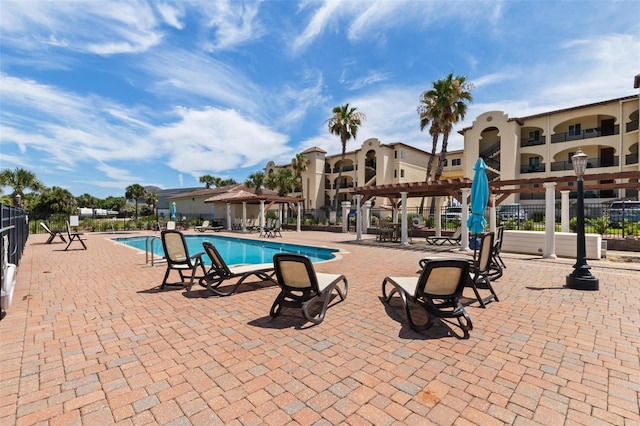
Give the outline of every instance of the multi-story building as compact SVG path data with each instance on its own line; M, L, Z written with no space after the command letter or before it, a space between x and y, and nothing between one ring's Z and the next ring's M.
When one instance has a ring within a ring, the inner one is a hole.
M489 111L478 116L470 127L463 129L464 143L463 176L473 177L472 167L478 157L483 158L487 166L489 180L514 180L532 178L551 178L573 174L571 158L579 148L589 157L584 185L597 184L622 183L622 180L589 182L588 175L634 171L640 171L640 165L638 157L640 96L634 95L525 117L511 118L503 111ZM585 198L602 201L625 197L638 198L638 188L628 189L607 189L585 192ZM544 197L544 193L513 194L509 201L518 202Z
M316 147L309 148L302 153L309 161L306 171L302 173L302 188L298 188L291 195L305 197L307 210L333 206L340 169L342 170L338 201L353 201L350 189L359 186L388 184L424 181L428 159L430 154L422 150L400 142L383 144L378 139L372 138L364 141L360 148L345 153L344 164L341 160L341 152L329 155L323 149ZM447 165L443 171L443 177L449 177L457 172L462 173L461 157L462 150L448 155ZM277 165L272 161L265 167L265 175L271 174L277 167L291 167L291 164ZM389 204L386 200L373 200L375 205ZM419 199L411 201L419 204Z

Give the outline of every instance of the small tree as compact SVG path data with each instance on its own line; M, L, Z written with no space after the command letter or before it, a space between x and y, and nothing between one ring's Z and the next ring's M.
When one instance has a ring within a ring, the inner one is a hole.
M135 214L136 220L138 217L138 198L146 196L146 190L141 185L137 184L132 184L126 188L125 199L134 199L135 203Z

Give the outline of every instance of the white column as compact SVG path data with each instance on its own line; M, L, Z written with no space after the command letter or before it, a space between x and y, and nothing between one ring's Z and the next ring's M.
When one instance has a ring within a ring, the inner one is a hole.
M302 204L303 203L299 202L297 204L297 228L296 227L297 232L301 232L301 228Z
M497 215L496 208L496 201L497 195L495 194L491 194L490 197L490 229L491 232L496 232L497 228L496 219Z
M243 201L242 206L242 232L246 232L246 201Z
M462 197L461 228L461 245L460 250L464 251L468 250L469 246L469 231L467 226L468 212L468 198L470 194L470 188L462 188Z
M408 235L407 218L407 192L401 192L401 232L401 245L404 246L408 245L407 239Z
M228 203L226 203L226 214L227 230L230 231L231 231L232 227L231 216L230 204Z
M260 200L260 210L259 214L260 228L261 234L264 229L265 227L265 215L264 211L265 205L265 200Z
M342 209L342 232L347 234L348 230L348 223L349 219L348 215L350 210L351 203L348 201L344 201L341 203Z
M434 216L435 232L435 236L437 237L441 237L442 235L442 222L441 218L442 206L443 198L438 196L439 197L435 197L435 207Z
M371 205L371 201L367 201L364 203L363 212L363 231L361 231L365 234L368 234L368 228L370 227Z
M543 258L549 258L554 259L557 257L555 253L555 192L556 182L544 182L543 185L546 188L545 193L545 250L544 248Z
M360 206L362 194L357 194L356 197L356 240L359 241L362 239L362 219L361 204Z
M561 193L561 232L569 232L570 230L569 224L570 218L569 220L570 215L569 198L570 190L562 190Z

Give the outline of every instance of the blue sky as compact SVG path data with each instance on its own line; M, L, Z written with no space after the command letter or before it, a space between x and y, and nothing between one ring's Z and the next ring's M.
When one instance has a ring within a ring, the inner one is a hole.
M133 183L170 188L201 186L197 178L205 174L243 181L253 172L262 170L269 160L287 164L296 153L317 145L331 154L340 152L339 138L329 134L326 123L334 106L349 103L367 116L356 139L346 148L355 149L372 136L384 143L403 142L427 150L431 142L427 133L420 132L416 108L421 93L450 72L465 76L474 86L467 116L451 136L449 150L462 149L462 139L457 131L488 110L501 110L516 117L635 94L632 77L640 71L640 10L634 1L300 1L0 1L1 60L0 83L0 169L20 167L33 171L45 185L67 188L73 195L124 196L125 187Z

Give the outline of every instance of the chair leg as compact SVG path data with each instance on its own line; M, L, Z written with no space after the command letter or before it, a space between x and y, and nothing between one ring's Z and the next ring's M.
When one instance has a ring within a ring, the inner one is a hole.
M163 281L161 285L160 289L164 289L166 285L166 282L169 276L171 270L168 267L165 273Z

